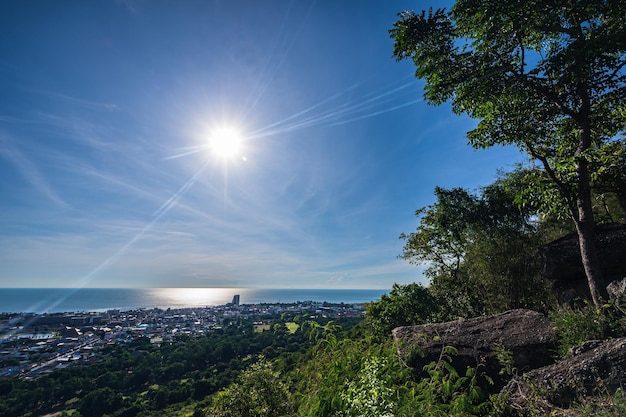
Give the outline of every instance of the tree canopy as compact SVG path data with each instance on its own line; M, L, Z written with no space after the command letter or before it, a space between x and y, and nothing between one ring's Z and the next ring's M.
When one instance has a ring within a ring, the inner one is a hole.
M474 148L484 148L500 144L516 145L541 167L556 186L578 233L582 260L594 302L598 304L607 296L594 243L594 219L592 207L591 186L594 179L609 184L615 180L623 185L624 169L618 164L624 153L623 135L626 124L625 100L626 96L626 27L623 21L626 11L626 2L619 0L594 1L582 0L518 0L512 1L458 0L450 11L440 9L420 12L402 12L390 33L395 42L394 55L398 60L411 59L416 65L416 77L426 80L425 97L432 105L451 101L454 112L466 114L478 120L478 125L466 135ZM623 188L617 187L614 191L623 196ZM615 167L601 172L604 166Z
M436 202L429 206L417 209L416 214L420 222L416 230L409 234L401 234L406 243L401 257L412 263L428 265L425 274L430 280L428 290L438 308L437 318L443 320L497 313L514 308L542 308L541 302L546 300L538 279L537 253L542 240L537 219L531 206L520 207L514 202L516 195L524 184L526 170L521 169L507 174L502 174L499 179L476 194L461 188L445 189L438 186L435 190Z

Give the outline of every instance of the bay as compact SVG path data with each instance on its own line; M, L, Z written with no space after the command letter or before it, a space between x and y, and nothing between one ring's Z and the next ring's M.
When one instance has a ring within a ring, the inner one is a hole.
M347 304L362 303L378 300L381 296L390 291L381 289L269 289L235 288L93 288L0 288L0 312L11 313L35 313L39 314L65 312L96 312L114 309L124 310L158 308L181 308L223 305L232 301L234 295L240 295L240 304L285 303L294 303L300 301L310 301Z

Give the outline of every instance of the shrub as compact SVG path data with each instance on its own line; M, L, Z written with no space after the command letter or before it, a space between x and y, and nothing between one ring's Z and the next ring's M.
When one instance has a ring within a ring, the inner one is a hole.
M563 307L550 313L549 317L556 327L559 341L558 350L558 354L562 357L567 357L571 348L575 347L588 340L600 340L612 337L619 337L623 336L626 330L626 315L623 310L613 303L608 303L599 308L585 301L582 306L576 307Z

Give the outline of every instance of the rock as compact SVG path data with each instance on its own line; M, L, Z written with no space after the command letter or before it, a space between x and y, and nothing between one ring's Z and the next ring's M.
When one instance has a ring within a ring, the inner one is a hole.
M589 297L589 291L585 273L582 265L577 234L569 234L544 246L541 250L542 262L542 276L547 279L553 281L555 290L564 296L565 301L573 297ZM620 279L626 276L626 225L622 224L612 223L597 226L595 240L601 267L607 284L616 279Z
M556 345L556 334L549 320L543 315L537 312L519 309L496 315L449 322L400 327L393 330L394 339L401 359L409 366L420 372L426 364L439 360L442 350L446 346L454 346L459 352L453 357L452 364L457 370L464 370L467 366L476 367L479 363L485 366L484 370L488 375L497 377L502 366L499 362L497 352L503 348L512 354L512 367L522 372L554 363L551 355ZM495 385L498 390L508 381L495 379Z
M575 402L584 397L594 397L601 394L614 393L617 389L626 385L626 337L603 342L591 349L580 349L578 355L555 364L531 371L520 377L513 378L502 390L508 397L507 401L510 407L520 415L525 415L533 411L540 411L540 415L567 415L567 409Z
M622 278L624 279L612 281L607 287L607 291L609 295L612 300L618 301L626 295L626 278Z
M605 342L602 340L590 340L586 341L579 345L571 348L568 351L570 357L578 356L585 352L596 348Z

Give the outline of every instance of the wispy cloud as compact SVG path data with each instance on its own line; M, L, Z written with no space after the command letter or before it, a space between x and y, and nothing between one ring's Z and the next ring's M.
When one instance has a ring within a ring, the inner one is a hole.
M119 110L120 106L117 104L109 102L104 102L86 98L78 97L55 91L39 88L35 88L31 86L17 86L31 93L41 95L60 102L66 105L70 105L84 109L99 110L105 110L110 112Z
M51 202L60 207L65 208L69 205L59 196L57 192L48 182L44 176L33 162L16 146L15 141L11 136L3 132L0 132L0 155L4 158L16 168L23 178ZM4 180L8 180L6 177Z
M142 5L144 4L143 0L115 0L117 4L121 5L122 6L128 10L133 13L137 13Z

